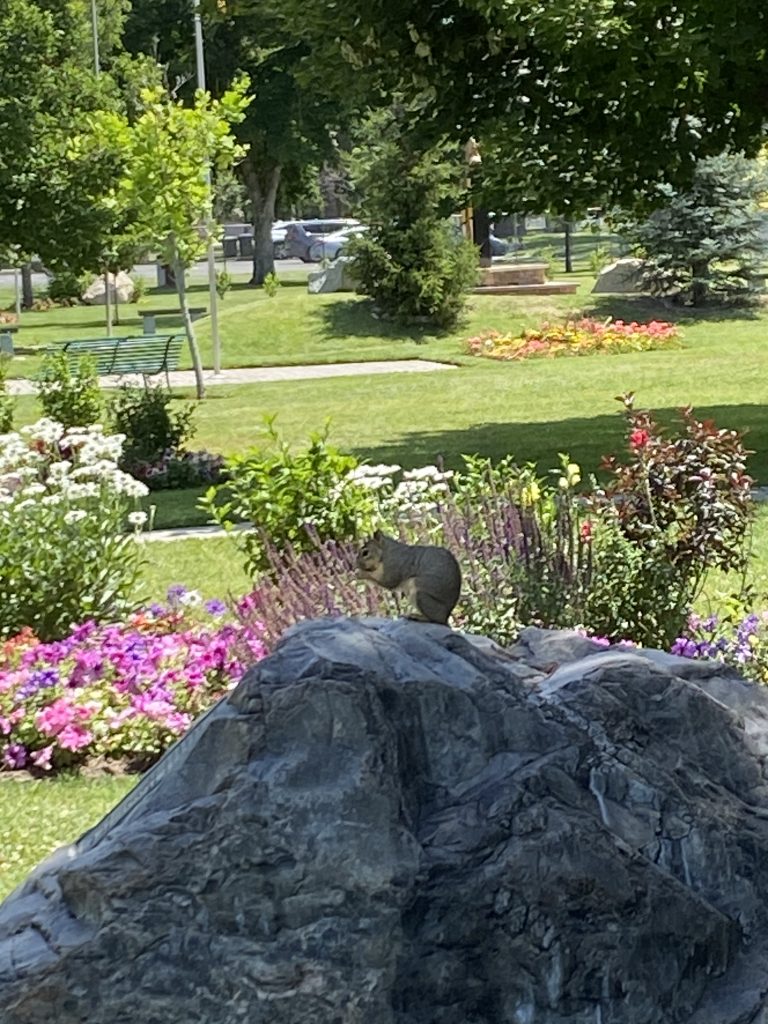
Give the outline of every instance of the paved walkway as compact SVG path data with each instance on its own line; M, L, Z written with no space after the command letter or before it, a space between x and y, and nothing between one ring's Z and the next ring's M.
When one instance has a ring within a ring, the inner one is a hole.
M419 359L340 363L328 364L224 369L218 376L207 370L204 375L206 386L233 385L251 383L260 383L393 373L417 373L453 370L459 368L451 364ZM9 379L6 384L10 394L35 394L34 382L25 379ZM170 372L171 387L195 387L195 378L192 370ZM99 382L106 388L115 388L131 381L130 377L102 377ZM164 375L159 375L157 379L164 382Z

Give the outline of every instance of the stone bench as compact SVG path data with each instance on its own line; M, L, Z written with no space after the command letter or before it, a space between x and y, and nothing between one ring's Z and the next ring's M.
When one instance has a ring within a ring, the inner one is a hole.
M143 331L145 335L156 335L156 319L160 317L182 317L182 311L179 309L154 309L152 310L142 310L137 314L142 318L143 324ZM190 316L193 321L199 319L207 314L207 308L203 307L194 307L189 310Z

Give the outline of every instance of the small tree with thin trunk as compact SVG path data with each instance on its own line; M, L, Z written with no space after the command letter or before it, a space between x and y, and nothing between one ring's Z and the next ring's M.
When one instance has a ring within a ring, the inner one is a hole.
M204 397L203 367L188 304L184 271L206 252L208 233L216 229L213 220L213 193L209 173L232 167L245 155L245 148L236 142L230 127L242 119L249 100L246 96L248 81L243 77L217 101L201 90L196 93L194 106L186 107L158 87L141 91L141 113L132 122L122 113L98 111L88 119L88 132L75 141L77 148L98 152L106 149L118 155L120 169L107 193L94 197L94 202L106 203L119 211L132 211L131 226L122 240L159 248L162 260L173 269L194 370L198 398Z

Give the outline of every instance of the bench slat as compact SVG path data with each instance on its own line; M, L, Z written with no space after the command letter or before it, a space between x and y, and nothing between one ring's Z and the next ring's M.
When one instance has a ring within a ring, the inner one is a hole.
M165 372L167 380L169 371L177 368L184 339L182 334L167 335L144 335L95 339L78 339L61 343L56 350L65 352L71 366L84 356L93 357L99 376L114 375L121 376L132 373L139 373L146 377Z

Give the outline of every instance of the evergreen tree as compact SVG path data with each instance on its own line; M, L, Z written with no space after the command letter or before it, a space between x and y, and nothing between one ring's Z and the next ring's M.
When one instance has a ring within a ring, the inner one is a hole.
M668 185L658 187L662 203L644 222L623 224L620 231L645 259L644 286L653 293L670 296L692 305L746 298L754 292L757 274L766 254L766 215L758 204L768 188L768 175L763 161L726 154L700 161L696 166L691 187L683 191Z
M354 259L354 274L363 292L371 297L383 315L403 320L426 320L445 328L455 325L465 304L468 290L477 278L477 252L470 243L462 240L447 218L467 200L464 194L465 179L459 147L445 143L423 151L404 131L399 117L390 112L380 111L370 117L350 160L353 185L360 196L360 214L372 230L351 242L348 250Z

